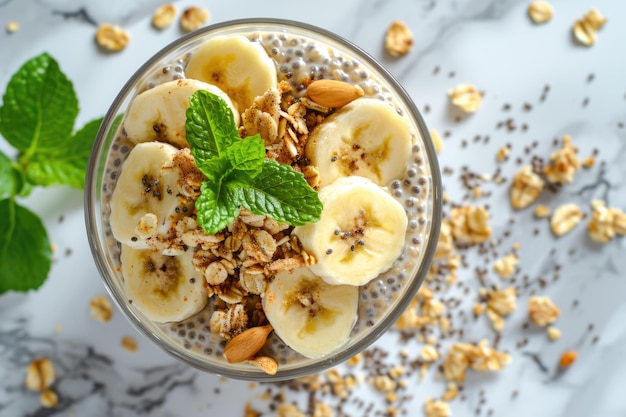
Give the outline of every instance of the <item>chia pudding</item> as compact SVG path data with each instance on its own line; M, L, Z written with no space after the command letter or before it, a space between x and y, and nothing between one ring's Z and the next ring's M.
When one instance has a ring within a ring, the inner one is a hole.
M272 378L248 363L228 364L224 358L224 347L229 339L211 329L211 320L217 310L224 309L224 301L214 294L209 294L209 302L197 313L180 321L160 323L146 319L125 292L120 256L121 246L112 230L110 221L112 197L126 160L137 143L128 137L128 121L121 116L129 110L120 106L109 119L109 131L101 130L99 139L108 141L99 158L93 155L91 164L99 163L101 178L96 179L99 213L95 213L101 248L105 261L99 260L99 267L114 297L122 309L141 330L175 356L196 367L236 378L251 379L284 379L324 369L355 354L369 345L392 324L416 292L427 270L435 246L439 220L439 180L436 162L426 128L404 93L397 91L386 74L361 52L327 34L281 24L256 24L222 25L219 36L245 36L249 42L260 44L275 67L277 85L282 82L281 97L289 97L289 103L307 102L307 121L316 116L321 121L339 110L317 105L307 98L307 88L312 81L324 79L337 80L359 87L364 95L356 100L372 99L385 103L408 123L410 134L407 162L401 174L380 186L402 206L406 215L406 229L401 253L389 268L358 288L358 313L347 341L338 349L320 358L307 357L295 351L272 331L262 353L272 357L279 363L279 373ZM129 106L137 95L170 81L186 80L189 63L204 41L215 35L208 29L205 34L201 31L178 52L170 47L166 61L154 61L143 68L144 72L129 82L133 94L125 97L125 107ZM259 326L263 321L260 295L251 295L240 301L249 317L260 312ZM278 236L285 242L294 238L293 227L285 227ZM293 164L300 172L310 161L305 157ZM312 122L311 134L320 126ZM273 147L267 145L269 156ZM241 116L245 109L237 108Z

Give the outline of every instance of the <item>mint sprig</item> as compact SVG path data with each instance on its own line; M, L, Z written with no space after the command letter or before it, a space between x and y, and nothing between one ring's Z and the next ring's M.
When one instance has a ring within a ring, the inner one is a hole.
M80 189L84 187L86 168L91 149L102 119L92 120L74 133L74 127L79 110L77 97L71 82L61 70L57 62L46 52L26 62L11 78L2 97L0 109L0 134L17 151L14 159L0 151L0 294L10 290L25 291L38 288L46 279L50 269L52 256L51 246L44 224L38 216L17 202L18 198L28 196L35 186L65 185Z
M208 234L214 234L223 229L237 217L242 206L253 213L266 216L275 220L295 226L318 221L322 210L322 204L318 197L317 192L310 187L302 174L296 171L290 165L281 165L275 161L266 159L264 143L259 134L240 139L231 111L223 99L207 91L199 90L190 97L186 126L187 140L198 167L206 177L201 187L201 194L196 202L197 222Z

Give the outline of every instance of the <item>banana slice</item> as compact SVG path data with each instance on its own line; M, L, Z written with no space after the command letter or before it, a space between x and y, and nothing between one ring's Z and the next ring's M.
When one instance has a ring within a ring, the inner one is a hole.
M401 255L404 245L407 226L407 217L403 206L383 189L365 177L349 176L337 179L332 184L320 189L319 197L323 204L323 210L319 221L295 228L294 232L299 238L304 248L316 257L317 263L309 268L329 284L363 285L390 268L396 259Z
M135 97L131 103L124 121L124 129L129 138L136 143L152 141L167 142L179 148L187 147L185 123L186 123L186 111L189 106L189 98L196 90L206 90L224 99L233 113L234 119L238 126L240 117L238 112L225 92L214 85L192 79L182 79L167 82L145 91Z
M110 223L113 235L120 242L136 249L157 248L160 241L165 241L170 230L182 216L193 211L194 202L181 196L178 181L178 174L172 165L173 157L177 150L173 145L157 142L147 142L138 144L132 149L122 167L118 180L111 197L111 206Z
M403 176L411 154L411 133L409 123L391 107L380 100L368 98L356 99L327 118L313 130L307 142L305 153L313 165L317 166L320 173L320 188L330 184L337 178L352 175L362 176L370 179L380 186L386 186L393 180Z
M167 256L153 250L137 250L122 244L121 251L121 265L127 297L145 314L148 319L157 322L177 322L185 319L197 313L205 307L208 301L208 295L202 274L195 270L192 263L193 251L189 250L178 256Z
M307 267L278 273L268 286L262 298L263 309L276 334L290 347L304 356L312 358L322 357L334 351L346 342L356 321L359 295L358 288L353 286L330 285L315 275Z
M191 57L186 69L187 77L204 81L217 86L228 94L241 113L253 104L254 98L261 95L277 84L276 65L259 43L252 42L243 36L218 36L204 42Z

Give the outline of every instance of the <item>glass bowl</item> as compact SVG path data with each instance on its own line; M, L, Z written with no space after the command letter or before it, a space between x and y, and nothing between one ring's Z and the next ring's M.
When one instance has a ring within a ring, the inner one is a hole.
M324 29L293 21L263 18L228 21L199 29L169 44L145 63L123 87L108 110L95 142L89 162L85 191L85 211L87 232L93 256L105 285L118 307L132 324L155 344L173 357L197 369L235 379L266 381L285 380L318 372L338 364L367 348L392 326L413 298L427 273L437 244L441 217L441 180L436 156L428 130L418 110L407 93L381 65L356 45ZM330 60L322 60L314 66L315 78L338 78L364 86L365 94L389 101L410 123L413 137L412 161L405 178L389 184L389 189L405 206L409 218L407 244L400 259L392 269L360 288L359 318L348 341L338 350L322 358L310 359L295 353L288 348L272 333L266 348L279 362L278 373L270 375L247 363L230 364L223 358L222 351L225 341L210 332L206 320L200 319L192 322L161 324L148 320L136 306L128 302L120 269L120 249L112 234L108 221L110 196L124 152L117 141L124 114L134 97L162 74L164 66L178 64L184 67L186 58L205 40L217 36L240 34L263 42L269 54L275 54L278 76L290 81L296 90L302 90L289 70L289 56L300 57L306 54L306 48L290 48L290 43L318 44L321 50L329 52ZM372 301L378 310L374 319L364 312L372 309ZM282 45L280 51L271 51L272 42Z

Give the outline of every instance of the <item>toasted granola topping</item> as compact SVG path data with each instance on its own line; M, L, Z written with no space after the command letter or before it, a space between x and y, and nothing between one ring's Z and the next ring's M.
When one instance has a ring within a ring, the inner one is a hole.
M545 23L551 20L553 16L553 8L549 2L543 1L534 1L529 5L528 10L528 14L533 23L538 24Z
M491 235L491 229L489 225L489 213L483 206L463 206L453 208L450 213L450 222L452 234L457 241L464 243L480 243L486 241Z
M239 131L243 136L259 134L267 146L276 143L279 138L279 124L281 97L279 90L275 88L271 88L262 95L255 98L253 105L242 113L242 126Z
M562 205L556 208L550 220L551 231L557 236L562 236L570 231L584 218L584 214L576 204L571 203Z
M573 182L575 173L581 169L581 163L577 155L577 148L571 144L571 138L568 134L563 137L562 148L551 154L551 164L544 168L544 173L549 181L554 183L561 184L569 183Z
M512 184L510 198L512 206L516 209L521 209L526 207L536 200L542 192L544 185L544 181L535 173L530 165L525 165L514 175Z
M130 36L129 33L120 27L105 23L98 25L96 33L96 41L100 47L107 51L116 52L123 50L128 44L130 40Z
M54 381L56 377L55 369L53 363L47 358L35 358L28 366L26 371L25 384L26 388L36 391L42 391L49 387Z
M108 298L105 296L100 295L92 298L90 302L90 312L92 317L99 321L105 323L111 320L113 313L112 307Z
M591 218L588 225L588 233L592 240L602 243L608 243L611 239L617 235L622 235L626 234L626 213L624 213L619 209L606 207L606 202L599 200L593 200L591 204L593 210Z
M515 272L519 260L515 254L516 253L509 253L503 257L496 260L494 263L493 267L497 274L503 279L507 279L511 277Z
M161 30L171 25L176 15L177 11L176 7L172 4L164 4L157 8L154 13L152 17L152 25L157 29Z
M559 308L553 303L549 297L532 296L534 297L530 297L528 307L529 317L533 323L539 326L546 326L556 321L560 314Z
M207 22L210 16L208 10L196 6L192 6L185 9L182 14L180 20L180 25L181 29L185 32L190 32L195 30L199 28Z
M448 94L453 104L462 110L467 113L472 113L477 111L482 103L482 95L472 84L459 84L454 89L449 91Z
M222 309L216 311L211 315L210 322L210 329L212 333L216 333L225 338L229 339L243 332L248 326L248 315L244 305L240 304L235 304L231 305L228 305Z
M388 28L385 39L385 48L390 55L397 56L402 56L407 54L412 49L413 43L413 35L408 26L404 22L398 21L394 21Z

